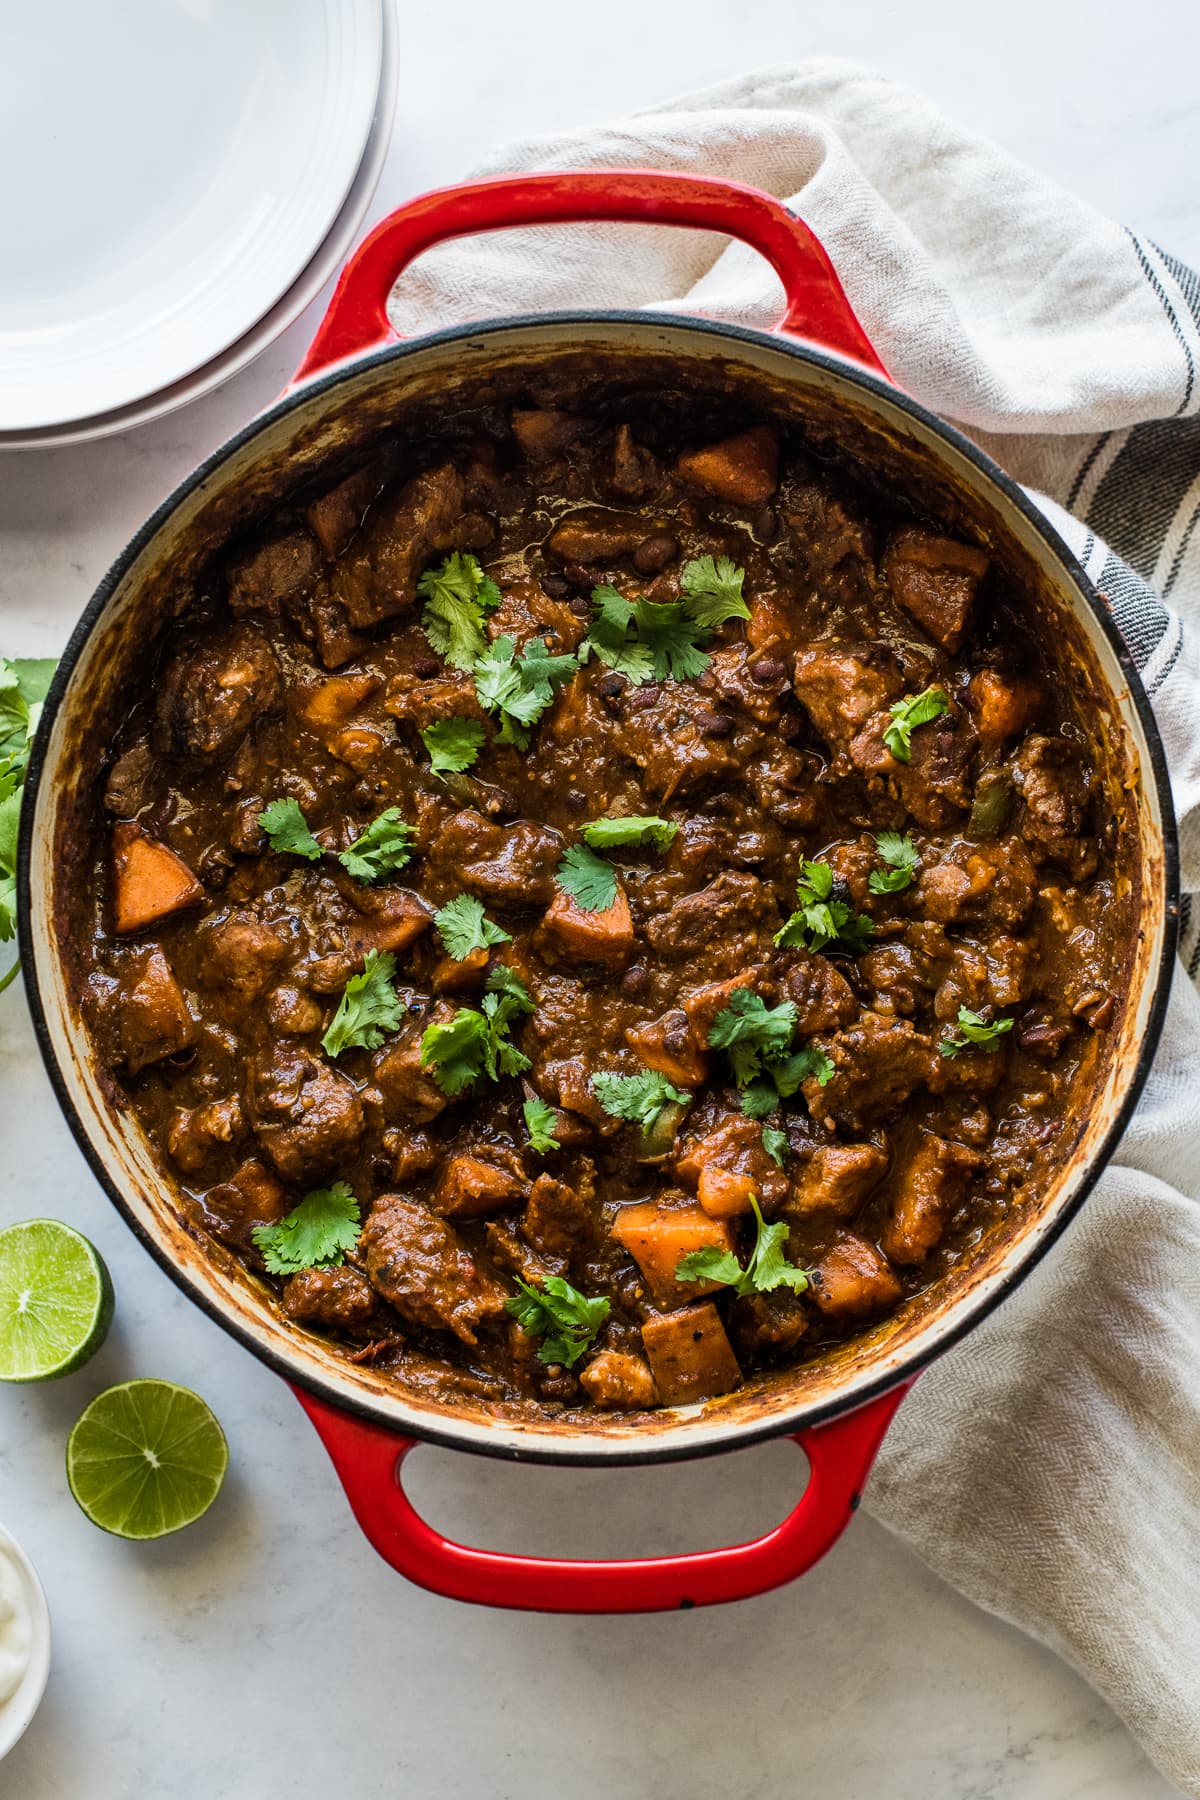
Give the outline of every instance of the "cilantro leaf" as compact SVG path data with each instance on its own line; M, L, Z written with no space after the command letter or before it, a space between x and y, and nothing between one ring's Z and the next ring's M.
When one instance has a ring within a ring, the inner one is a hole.
M556 882L585 912L604 912L615 903L618 891L617 876L612 864L585 845L575 845L566 851L555 873Z
M370 884L405 867L411 859L415 828L403 820L398 808L392 807L379 814L350 846L338 855L338 860L352 878L364 884Z
M381 953L373 949L366 952L363 971L348 980L334 1017L321 1041L326 1054L335 1058L348 1047L378 1048L387 1033L396 1030L402 1021L404 1010L392 984L395 971L395 955L390 952Z
M993 1054L999 1047L999 1039L1013 1028L1013 1019L1005 1018L989 1022L980 1015L961 1005L957 1017L957 1023L961 1036L945 1036L938 1045L942 1057L953 1058L961 1051L974 1046Z
M618 817L607 817L584 824L581 828L581 835L589 846L597 851L620 847L649 844L661 852L668 848L680 830L678 824L656 816L636 816Z
M252 1236L263 1257L267 1272L278 1275L290 1275L309 1268L338 1266L357 1243L360 1229L359 1203L346 1182L338 1181L331 1188L312 1191L280 1222L255 1226Z
M891 755L899 762L907 763L911 762L911 736L914 729L933 720L949 710L950 700L942 687L933 684L917 695L899 701L890 706L891 723L884 729L883 740Z
M600 1072L591 1078L591 1087L605 1112L611 1116L640 1125L644 1132L650 1131L665 1107L674 1104L686 1107L691 1104L692 1094L674 1087L660 1071L645 1069L634 1075Z
M787 1222L765 1223L757 1198L751 1198L756 1225L756 1240L744 1271L730 1252L711 1246L690 1253L678 1261L675 1272L677 1281L714 1281L731 1286L739 1297L758 1292L769 1292L783 1286L802 1294L809 1286L810 1275L787 1261L784 1252L788 1231Z
M312 834L304 814L297 801L291 797L275 800L258 815L258 826L267 837L272 849L278 853L295 855L316 861L324 854L323 849Z
M16 867L18 828L22 794L32 740L38 725L42 703L57 665L53 659L0 659L0 941L12 941L16 932ZM15 959L0 977L0 992L7 988L15 978L20 962Z
M464 771L473 765L486 739L484 725L478 720L465 717L451 717L420 729L420 736L431 758L431 772L438 776Z
M519 1292L505 1300L506 1309L528 1335L544 1339L537 1354L542 1363L572 1367L591 1345L609 1315L610 1303L606 1297L587 1298L562 1277L548 1276L540 1289L518 1278Z
M764 1151L775 1162L779 1168L783 1168L790 1150L789 1140L785 1131L772 1127L763 1127L762 1140Z
M494 1082L530 1068L529 1058L509 1041L508 1033L516 1016L534 1011L534 1002L521 982L509 966L500 964L488 977L481 1010L459 1007L450 1022L429 1026L421 1038L420 1065L430 1069L437 1085L451 1098L457 1097L485 1075Z
M660 681L669 678L681 681L695 678L708 667L710 659L702 648L709 638L709 630L692 616L686 601L657 603L640 598L634 603L634 617L640 642L651 651L653 678Z
M579 651L579 661L586 661L590 653L594 653L600 661L636 685L641 685L653 679L653 657L651 649L630 636L634 615L634 606L609 585L592 590L591 601L597 611Z
M749 988L738 988L732 995L727 1005L716 1015L708 1034L709 1046L727 1051L735 1080L742 1087L762 1073L766 1062L779 1060L788 1053L797 1021L797 1009L794 1002L788 1001L769 1009L761 998Z
M871 892L877 894L900 892L908 888L919 865L919 853L910 835L884 831L876 835L875 842L881 860L887 867L870 871L868 885Z
M497 638L472 664L477 696L484 708L500 717L499 741L523 749L529 744L529 729L552 703L556 690L579 670L575 655L550 655L541 637L531 637L518 658L514 639L507 635Z
M455 961L462 961L474 951L510 941L512 936L485 916L483 905L477 897L463 892L434 914L434 923L447 954Z
M523 1102L523 1112L531 1147L537 1154L546 1154L561 1147L559 1141L553 1134L557 1119L556 1111L537 1096L531 1096Z
M487 614L500 604L502 596L494 581L485 575L477 559L469 553L454 552L438 568L426 570L417 585L417 594L426 600L422 623L428 642L454 667L468 671L487 646L483 626Z
M865 914L856 914L846 902L832 899L833 871L826 862L804 859L797 885L797 908L773 938L776 945L818 952L832 944L856 952L861 951L872 936L872 923Z
M712 629L731 618L751 618L742 593L744 571L727 557L714 558L710 553L688 562L681 571L680 584L687 598L688 610L697 624Z

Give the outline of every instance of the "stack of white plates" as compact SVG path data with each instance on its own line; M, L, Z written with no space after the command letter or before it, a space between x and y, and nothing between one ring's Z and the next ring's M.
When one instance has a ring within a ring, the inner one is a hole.
M249 362L296 317L333 274L353 242L380 177L393 117L397 61L392 0L56 0L16 0L6 11L0 75L0 191L0 449L71 443L115 432L167 413L212 388Z

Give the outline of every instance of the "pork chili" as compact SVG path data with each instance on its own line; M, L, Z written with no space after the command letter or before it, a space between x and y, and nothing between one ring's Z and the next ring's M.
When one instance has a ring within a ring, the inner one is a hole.
M154 652L103 779L84 955L84 1011L101 1059L168 1170L188 1227L272 1289L285 1317L402 1382L547 1408L643 1409L713 1397L870 1328L936 1282L1037 1195L1071 1111L1083 1103L1118 1007L1129 898L1116 876L1121 837L1068 692L1027 600L988 556L788 427L642 410L608 416L530 402L453 421L444 443L384 444L322 491L297 494L220 558Z

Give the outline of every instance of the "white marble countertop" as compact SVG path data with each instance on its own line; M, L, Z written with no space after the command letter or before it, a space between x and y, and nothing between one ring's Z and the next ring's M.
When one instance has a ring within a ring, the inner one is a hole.
M96 1362L59 1385L0 1393L0 1517L32 1554L47 1587L56 1629L55 1665L42 1713L0 1772L4 1800L261 1800L378 1792L551 1800L604 1791L632 1800L819 1793L827 1800L1161 1800L1171 1793L1103 1703L1055 1658L962 1601L865 1516L803 1583L735 1608L659 1618L579 1620L490 1613L436 1600L394 1577L361 1539L321 1448L283 1385L180 1297L114 1215L74 1147L41 1072L18 986L0 1000L0 1220L56 1214L86 1231L110 1262L119 1295L116 1327ZM1099 0L1087 10L1055 0L1011 0L1000 14L939 0L907 8L876 0L816 11L789 0L655 0L442 2L431 10L402 7L401 111L375 217L413 191L458 175L495 140L603 118L750 67L820 52L856 57L913 84L1062 181L1195 263L1200 256L1194 0ZM312 333L319 307L225 389L163 422L96 445L0 458L0 650L54 654L109 561L171 484L280 388ZM794 1497L795 1451L777 1445L709 1465L627 1474L522 1470L426 1449L410 1463L415 1498L441 1526L494 1547L636 1554L737 1538L781 1515ZM101 1386L140 1372L194 1384L214 1405L231 1439L231 1477L208 1519L178 1538L140 1548L102 1537L73 1507L62 1467L68 1425Z

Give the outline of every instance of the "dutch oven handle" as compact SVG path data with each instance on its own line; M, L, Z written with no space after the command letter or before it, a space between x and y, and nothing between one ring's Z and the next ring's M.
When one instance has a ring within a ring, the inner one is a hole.
M444 1597L510 1609L586 1614L674 1610L738 1600L768 1591L804 1573L831 1548L851 1520L876 1451L909 1384L902 1384L851 1412L793 1435L809 1462L809 1480L799 1503L779 1525L756 1540L713 1550L666 1557L599 1562L520 1556L461 1545L444 1537L416 1513L401 1484L401 1467L418 1442L333 1407L299 1388L293 1389L326 1446L361 1529L384 1560L410 1581Z
M387 300L398 276L418 255L443 240L499 229L542 224L596 221L669 224L722 233L753 246L773 267L786 291L786 310L778 328L847 357L888 379L887 372L850 305L828 255L809 227L777 199L742 184L688 174L635 170L543 172L488 180L425 193L389 215L371 232L345 265L322 323L293 381L298 383L339 362L398 341L387 317Z

